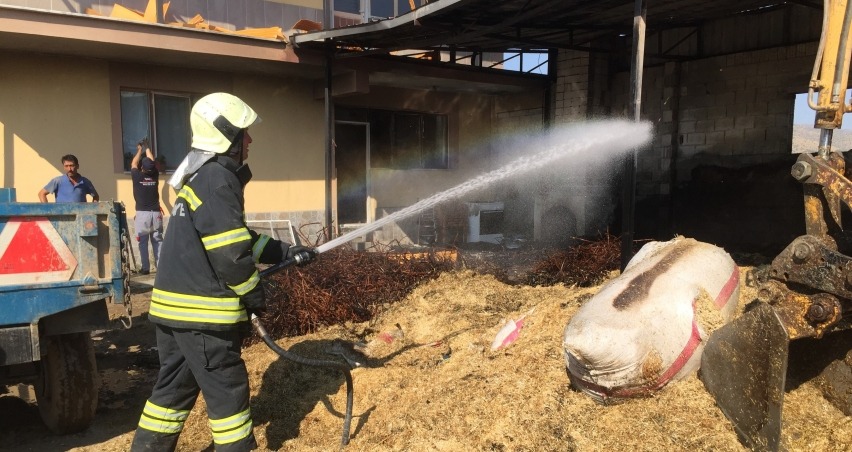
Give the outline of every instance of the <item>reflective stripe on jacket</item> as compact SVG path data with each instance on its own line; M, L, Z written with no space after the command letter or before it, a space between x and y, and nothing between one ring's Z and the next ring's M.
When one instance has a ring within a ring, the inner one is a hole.
M248 318L246 308L265 308L265 299L256 263L274 264L280 262L289 245L250 230L245 224L243 188L236 175L237 164L231 158L219 156L210 160L191 176L178 193L159 256L158 269L149 310L149 317L152 322L178 328L185 327L220 330L246 326Z

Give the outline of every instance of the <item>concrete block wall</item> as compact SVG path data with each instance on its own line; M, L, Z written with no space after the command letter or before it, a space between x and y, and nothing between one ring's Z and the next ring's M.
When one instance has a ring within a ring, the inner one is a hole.
M806 92L816 52L816 43L741 53L688 62L682 65L681 82L677 92L680 104L677 127L677 172L679 182L688 177L690 170L699 164L713 164L729 167L741 167L761 163L766 163L788 158L791 152L793 115L796 94Z
M590 75L590 53L573 50L562 50L558 52L556 64L557 78L554 95L553 106L554 123L574 121L586 119L589 109Z
M503 130L507 129L512 130L535 128L541 127L543 116L543 112L541 107L534 107L530 108L523 108L515 110L496 112L496 125L498 130Z
M704 164L732 168L791 161L793 118L796 94L806 92L818 44L814 42L717 56L683 62L670 62L645 68L643 75L641 117L653 124L656 133L651 144L639 151L636 178L637 202L645 202L646 213L658 224L669 224L669 197L691 180L693 169ZM554 94L554 124L591 118L602 112L611 117L624 117L628 113L630 84L629 70L610 74L596 62L600 56L574 51L560 51L557 62L558 76ZM557 196L565 201L574 193L591 193L594 188L590 185L579 191L575 189ZM598 88L603 78L607 85L602 95ZM580 233L590 225L578 224Z
M494 126L495 135L508 136L512 137L512 142L521 146L509 145L495 145L495 159L501 167L537 149L527 147L523 137L540 132L544 123L543 110L540 106L522 108L506 111L497 111ZM504 234L522 234L532 237L533 225L532 217L533 213L534 196L528 187L528 179L523 177L513 177L493 185L493 199L504 202ZM462 243L466 237L463 227L461 233Z
M615 202L612 197L617 177L613 177L613 167L602 168L586 165L570 165L570 168L553 167L540 170L536 174L539 188L533 192L535 239L562 244L566 239L570 240L577 236L595 235L605 230L612 219ZM612 93L609 81L609 65L606 57L575 50L559 50L556 63L556 81L553 93L552 124L557 127L562 124L613 116L611 101ZM623 111L616 114L623 116Z
M668 63L663 66L646 69L643 78L643 94L641 106L641 116L643 120L652 122L654 129L654 137L650 145L640 150L638 155L636 175L637 193L638 198L657 195L668 196L672 190L672 165L676 160L674 156L680 145L679 129L681 120L681 88L680 83L682 72L682 63ZM630 77L624 77L621 85L628 86Z
M651 147L640 151L637 169L637 198L668 194L672 189L671 184L681 184L690 179L691 171L698 165L713 165L736 168L788 159L791 153L793 116L796 94L806 92L816 52L816 43L745 52L648 68L644 70L641 118L652 122L655 128L655 137ZM629 99L629 73L621 72L611 77L614 112L625 112Z

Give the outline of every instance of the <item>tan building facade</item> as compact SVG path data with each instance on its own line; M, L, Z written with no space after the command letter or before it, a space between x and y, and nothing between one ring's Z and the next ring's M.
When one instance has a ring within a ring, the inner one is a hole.
M128 163L134 144L145 135L129 119L127 99L144 99L151 111L138 118L148 117L145 127L166 170L160 185L161 203L167 216L176 196L166 181L187 150L180 117L196 98L215 91L231 92L245 100L262 116L262 122L251 129L253 141L249 163L254 177L246 189L246 207L249 221L290 220L296 235L315 242L331 211L332 227L337 229L339 192L337 163L326 154L326 113L323 92L323 58L308 53L298 54L283 41L234 36L208 31L1 6L5 11L0 23L2 70L0 88L0 167L3 186L16 188L18 201L37 202L37 192L52 178L62 173L61 156L72 152L80 159L80 172L94 182L102 200L116 199L126 203L129 219L135 214ZM541 83L518 78L505 89L495 82L473 90L465 81L466 74L443 69L441 86L428 87L414 77L375 77L376 72L393 69L393 63L366 61L351 68L342 63L334 68L341 75L356 73L372 81L355 92L335 91L337 111L348 108L433 119L444 125L437 132L444 159L433 165L377 166L365 158L363 218L355 223L369 222L462 182L494 166L488 138L497 131L531 123L540 128L543 121ZM375 239L417 242L416 231L400 227L387 229ZM412 70L428 74L430 68Z

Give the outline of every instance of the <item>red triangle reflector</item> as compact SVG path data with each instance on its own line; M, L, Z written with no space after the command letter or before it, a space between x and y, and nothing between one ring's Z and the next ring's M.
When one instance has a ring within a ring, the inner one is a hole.
M22 221L7 247L0 260L0 274L36 273L67 270L69 266L55 248L54 245L41 229L36 221Z

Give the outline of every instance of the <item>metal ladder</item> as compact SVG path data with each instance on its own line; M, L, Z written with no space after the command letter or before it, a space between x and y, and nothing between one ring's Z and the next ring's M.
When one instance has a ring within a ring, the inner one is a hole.
M421 212L418 222L418 245L431 245L435 244L437 236L436 217L434 207Z

